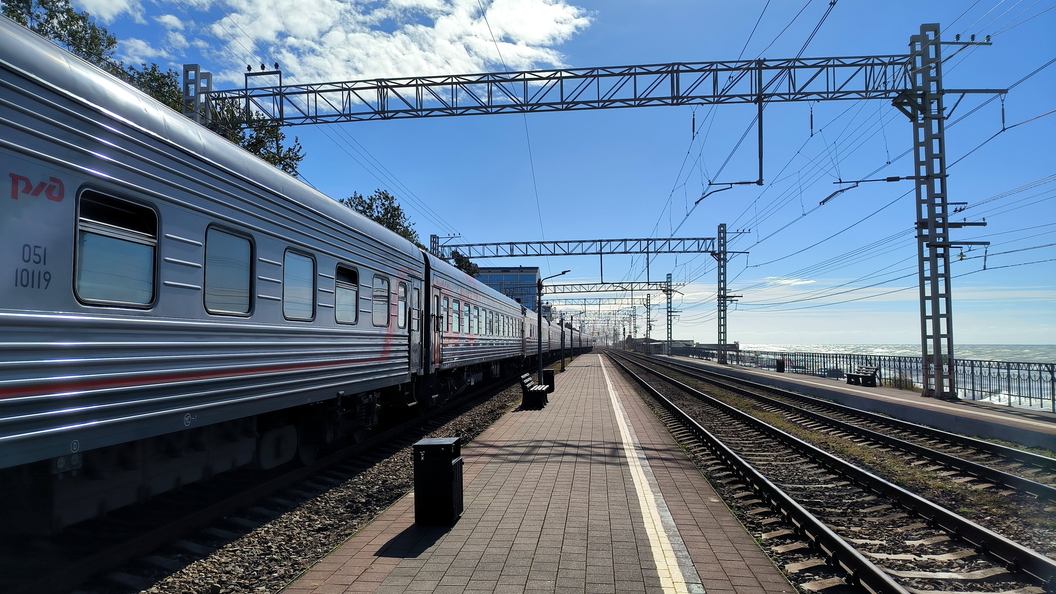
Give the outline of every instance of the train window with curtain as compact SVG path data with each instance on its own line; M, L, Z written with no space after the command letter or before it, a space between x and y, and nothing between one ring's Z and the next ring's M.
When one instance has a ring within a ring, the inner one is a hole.
M487 323L486 332L489 336L494 334L494 312L487 310Z
M480 309L478 306L473 306L473 319L474 325L472 330L473 334L478 335L482 335L482 319Z
M204 288L205 307L208 313L226 315L245 315L250 313L252 268L252 245L248 238L215 228L209 228L206 234Z
M75 292L80 300L130 307L148 307L154 302L158 235L158 219L155 211L145 206L118 199L89 190L82 193L79 203L75 271Z
M471 305L468 303L463 303L463 324L462 333L467 334L471 333Z
M447 332L452 332L452 320L453 320L449 299L448 297L443 297L443 305L441 310L446 319L444 323Z
M398 283L397 296L397 302L398 306L397 313L397 322L398 328L402 329L407 327L408 304L407 284L402 282Z
M283 286L282 307L284 317L291 320L310 321L314 319L315 307L315 263L313 258L293 251L287 251L284 256L283 271Z
M390 320L390 280L385 276L375 275L373 279L372 306L372 324L379 327L388 327Z
M358 320L359 282L357 270L338 265L336 269L335 280L335 321L343 324L356 324Z

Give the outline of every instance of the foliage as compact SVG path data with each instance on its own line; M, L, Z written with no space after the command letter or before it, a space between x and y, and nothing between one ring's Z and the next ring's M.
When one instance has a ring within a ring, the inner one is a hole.
M476 276L479 272L479 266L472 262L469 258L455 249L451 254L450 259L450 263L460 270L472 276Z
M115 64L112 58L117 46L117 39L105 29L95 24L88 13L76 11L67 0L4 0L3 5L4 15L88 61L113 72Z
M217 133L296 178L298 166L304 157L302 148L297 137L291 146L282 146L286 138L279 124L267 121L260 116L252 113L246 118L244 109L228 104L218 113L214 114L210 127ZM248 127L242 125L243 120L249 122Z
M418 235L406 214L393 196L384 190L378 189L372 195L365 197L356 192L350 197L340 200L342 204L371 219L419 246L425 248L420 244Z
M179 73L172 69L163 72L157 64L147 64L143 63L141 69L134 66L128 66L119 74L123 79L150 95L155 99L178 112L182 111L182 92Z
M157 64L142 64L142 67L128 66L113 58L118 43L116 38L93 21L88 13L75 10L68 0L3 0L4 15L88 61L125 80L176 111L182 111L182 91L179 73L172 69L163 72ZM218 124L215 128L224 137L291 175L296 176L298 166L305 156L297 138L290 147L282 147L285 136L278 124L263 121L250 116L248 129L233 125ZM240 114L231 109L228 119L247 120L231 117Z

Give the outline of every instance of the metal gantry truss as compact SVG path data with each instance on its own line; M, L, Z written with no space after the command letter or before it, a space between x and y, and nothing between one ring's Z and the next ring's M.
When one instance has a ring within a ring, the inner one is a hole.
M651 300L650 290L659 290L667 295L668 308L667 323L667 345L671 342L673 317L671 313L671 297L675 287L683 287L685 283L673 284L669 273L665 282L604 282L603 265L603 255L640 254L646 256L646 275L648 280L650 257L657 254L716 253L716 238L666 238L575 240L531 242L511 242L452 244L441 244L439 236L431 235L430 240L430 250L433 255L448 259L455 251L470 258L545 256L599 255L601 283L554 285L548 285L546 292L550 293L607 292L630 291L632 300L635 291L646 291L646 339L650 338L652 329ZM631 335L636 337L638 328L636 308L631 308Z
M727 267L729 259L729 254L738 254L747 252L728 252L727 233L726 224L719 224L718 233L718 249L712 255L717 263L717 317L718 335L717 350L718 362L724 365L727 361L726 350L728 335L728 303L742 297L741 295L732 295L728 293L727 274Z
M659 293L668 287L668 282L648 282L636 281L631 282L589 283L557 284L544 285L544 294L562 294L596 292L628 292L632 291L643 292L653 291ZM678 283L672 286L680 287L685 286L685 283Z
M950 223L949 218L951 204L948 200L944 127L947 114L943 107L943 92L964 92L944 90L942 79L941 41L939 25L922 25L919 35L910 37L912 87L897 97L894 103L913 122L916 189L919 293L924 395L945 399L957 399L954 369L952 295L950 267L951 248L980 242L952 242L949 232L951 228L980 225L985 223ZM955 45L975 45L974 41L970 43L955 41Z
M599 259L600 280L604 283L604 255L617 255L640 254L646 256L646 275L648 281L650 256L660 254L711 253L715 251L715 238L666 238L573 240L448 244L441 244L439 236L431 235L430 240L430 250L433 255L447 259L455 251L471 259L511 257L598 255Z
M454 250L471 259L534 256L607 255L632 254L668 254L703 253L715 251L715 238L646 238L644 239L606 239L551 241L500 242L492 243L436 244L435 256L447 258Z
M770 102L889 99L912 120L915 144L918 247L922 351L925 395L955 399L952 304L949 251L954 245L947 232L959 225L949 223L946 181L943 94L998 91L945 89L942 80L940 27L925 23L911 39L909 55L706 62L381 79L328 83L250 87L224 91L209 89L210 76L193 65L185 65L183 105L185 114L207 124L210 114L225 114L227 124L248 125L249 120L290 125L466 115L566 111L587 109L725 104L755 104L761 116L763 107ZM729 295L720 292L720 314ZM762 128L760 119L760 169L762 150ZM957 45L986 45L974 41Z
M673 338L673 324L675 319L675 315L682 312L673 310L672 305L672 301L673 295L676 291L672 288L672 273L666 274L666 288L663 290L666 297L667 331L667 335L664 350L664 355L670 355L670 350Z
M906 55L879 55L869 56L680 63L397 78L258 87L208 92L206 99L209 113L257 114L258 121L292 125L468 115L564 111L588 109L721 104L758 104L762 101L806 101L893 98L899 91L909 88Z
M571 298L551 299L550 301L553 305L558 306L564 305L569 306L592 307L600 307L604 305L617 306L628 306L635 307L646 304L646 298L620 297L597 297L595 298Z

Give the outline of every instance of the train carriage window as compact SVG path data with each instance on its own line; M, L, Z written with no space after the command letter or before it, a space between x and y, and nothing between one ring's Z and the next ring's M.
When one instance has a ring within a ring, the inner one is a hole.
M494 334L494 312L489 310L487 313L487 325L486 332L489 336Z
M446 332L452 332L452 321L453 319L450 307L449 297L443 297L443 305L441 310L446 318Z
M463 324L462 333L467 334L471 333L471 305L468 303L463 303Z
M482 335L482 321L481 314L480 310L478 306L473 306L473 326L472 330L473 334L478 335Z
M356 324L358 320L358 312L359 290L358 271L338 265L336 269L335 280L335 319L338 323L347 324Z
M451 331L455 333L462 333L461 320L461 315L460 304L459 300L453 300L452 316L451 317L453 325L453 329Z
M402 329L407 327L408 304L407 303L408 296L407 291L408 288L406 283L400 282L398 285L397 295L398 294L397 324L398 328Z
M149 306L155 299L155 269L158 234L157 214L150 208L87 190L81 196L79 204L75 282L76 295L82 300L135 307Z
M411 309L411 331L418 331L421 313L420 310L420 290L417 286L412 289L412 296L410 305Z
M382 327L388 327L390 320L390 282L388 278L376 274L373 279L372 308L372 322L375 326Z
M250 312L252 265L252 247L249 239L214 228L209 228L206 234L205 259L205 307L209 313L227 315L244 315Z
M287 250L284 257L283 272L283 315L290 320L310 321L314 319L315 307L315 263L314 258Z

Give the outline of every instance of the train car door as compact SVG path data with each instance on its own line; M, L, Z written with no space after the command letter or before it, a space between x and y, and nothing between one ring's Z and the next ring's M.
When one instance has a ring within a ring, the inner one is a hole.
M441 293L439 287L432 287L432 313L428 331L432 333L431 348L431 359L432 369L436 369L440 367L442 360L442 354L443 332L445 321L444 316L448 313L441 306Z
M420 373L422 370L422 342L421 319L421 291L422 281L419 279L411 279L411 289L409 309L410 318L409 331L410 348L409 359L410 367L413 373Z

